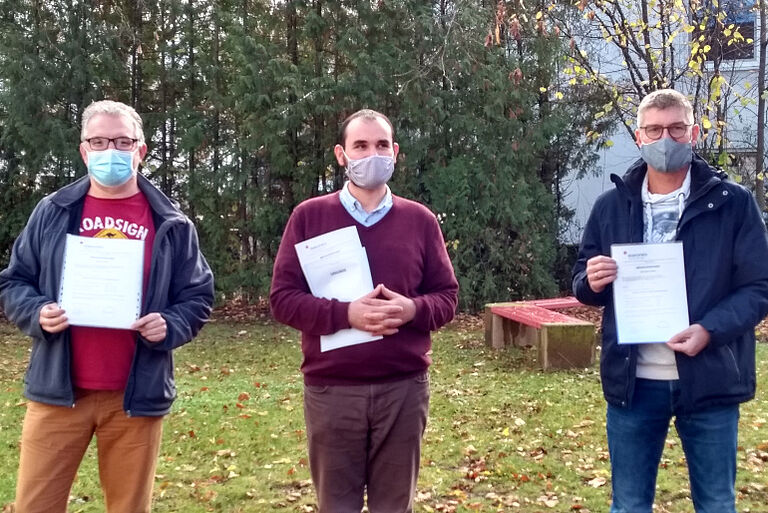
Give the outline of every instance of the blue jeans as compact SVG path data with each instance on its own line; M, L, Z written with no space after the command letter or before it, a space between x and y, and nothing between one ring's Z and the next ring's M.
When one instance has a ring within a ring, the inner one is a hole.
M719 406L688 414L679 414L679 382L637 379L631 408L617 407L609 404L607 410L607 433L612 473L613 498L610 513L651 513L654 500L657 472L671 418L675 416L675 426L681 441L688 465L692 499L697 513L735 513L735 479L739 405Z

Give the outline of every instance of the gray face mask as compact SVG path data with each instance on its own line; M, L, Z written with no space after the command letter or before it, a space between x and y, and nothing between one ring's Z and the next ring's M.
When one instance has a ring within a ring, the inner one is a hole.
M351 159L344 153L343 153L347 161L346 174L351 181L360 188L367 189L373 189L386 183L391 177L394 171L394 157L388 156L374 155L359 159Z
M640 144L640 151L642 159L651 167L660 172L665 173L675 172L688 165L692 159L692 146L690 142L678 142L671 138L666 137L649 144Z

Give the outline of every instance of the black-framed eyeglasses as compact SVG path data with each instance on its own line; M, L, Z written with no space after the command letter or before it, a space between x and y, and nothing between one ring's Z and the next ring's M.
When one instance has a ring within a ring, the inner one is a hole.
M128 151L133 150L138 139L127 137L108 138L104 137L93 137L84 140L88 143L89 148L94 151L99 151L106 150L109 146L110 142L113 143L115 149L123 151Z
M673 139L678 139L685 136L689 127L693 125L681 123L677 123L669 126L655 125L648 125L640 128L644 131L647 137L652 140L657 140L661 138L665 128Z

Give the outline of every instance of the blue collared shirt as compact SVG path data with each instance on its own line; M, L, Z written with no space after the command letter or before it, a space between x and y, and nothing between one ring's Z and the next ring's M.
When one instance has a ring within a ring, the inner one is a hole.
M372 212L366 212L360 203L349 191L349 181L346 181L340 193L340 200L342 204L351 216L358 222L364 226L368 227L373 225L382 219L389 211L393 204L391 191L387 185L385 195L377 207Z

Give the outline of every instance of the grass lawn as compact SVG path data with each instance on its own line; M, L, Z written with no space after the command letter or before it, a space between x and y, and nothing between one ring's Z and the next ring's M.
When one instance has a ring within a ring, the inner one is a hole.
M482 344L482 332L476 324L452 325L434 337L431 413L425 440L416 512L607 512L610 488L609 465L604 430L604 405L596 368L565 372L538 371L533 350L488 351ZM216 322L207 326L197 340L176 352L176 374L179 397L166 421L155 487L154 512L315 512L306 457L298 333L274 324ZM768 512L768 431L765 426L768 415L768 344L758 345L758 398L742 407L738 467L738 510L744 512ZM12 326L0 323L0 450L0 507L13 500L21 423L25 408L20 389L30 343ZM658 512L691 512L686 467L674 428L670 433L659 474L657 501ZM87 454L71 494L70 512L102 512L103 507L92 446Z

